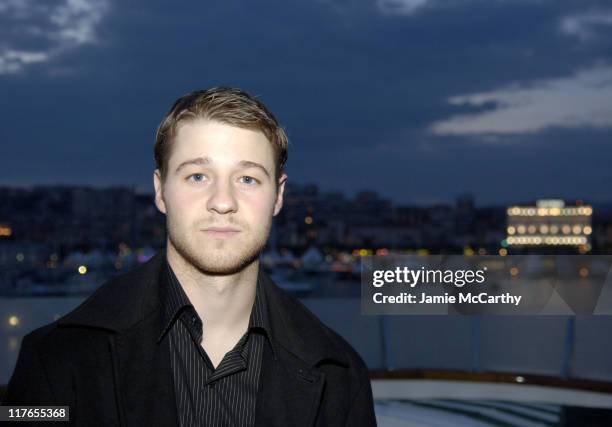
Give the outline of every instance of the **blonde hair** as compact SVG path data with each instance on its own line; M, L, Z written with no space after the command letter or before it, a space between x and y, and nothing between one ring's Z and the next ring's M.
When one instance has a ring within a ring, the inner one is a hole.
M261 131L271 143L275 154L276 178L280 177L288 157L288 137L272 113L259 101L254 97L239 89L226 87L216 87L206 90L194 91L177 99L170 110L162 120L157 130L154 154L156 165L160 172L162 180L166 177L169 157L171 152L172 141L176 134L179 124L188 120L201 119L214 121L242 128Z

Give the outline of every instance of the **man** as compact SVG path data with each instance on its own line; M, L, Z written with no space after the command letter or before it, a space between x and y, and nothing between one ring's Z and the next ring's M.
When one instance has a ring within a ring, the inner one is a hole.
M154 183L156 207L167 216L167 248L137 270L109 281L70 314L25 336L4 405L69 405L72 425L180 426L376 426L370 382L365 364L349 344L319 321L302 304L279 289L260 268L259 255L267 241L273 218L281 210L287 175L282 171L287 157L287 136L274 117L260 101L237 89L217 88L188 94L177 100L159 127L156 138Z

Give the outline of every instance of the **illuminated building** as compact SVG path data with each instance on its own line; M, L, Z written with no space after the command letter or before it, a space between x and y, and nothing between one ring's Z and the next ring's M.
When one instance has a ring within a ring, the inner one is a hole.
M573 206L566 206L562 200L538 200L535 206L511 206L507 208L507 232L506 243L512 247L523 247L536 246L540 247L571 246L577 247L581 252L587 252L591 247L592 226L591 222L593 210L591 206L578 203Z

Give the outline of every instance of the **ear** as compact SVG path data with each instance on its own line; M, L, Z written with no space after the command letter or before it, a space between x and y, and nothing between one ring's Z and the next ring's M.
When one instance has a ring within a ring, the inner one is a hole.
M273 216L275 216L281 211L283 204L284 191L285 187L285 183L288 177L285 173L282 173L278 180L276 200L275 202Z
M166 207L165 202L163 196L163 183L159 169L156 169L153 176L155 192L155 204L159 211L166 215Z

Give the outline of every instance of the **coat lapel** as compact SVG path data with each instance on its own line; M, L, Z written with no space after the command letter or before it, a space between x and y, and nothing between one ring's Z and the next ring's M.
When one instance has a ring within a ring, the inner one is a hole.
M260 391L257 398L255 427L283 427L287 426L304 427L313 425L317 414L325 379L325 375L289 353L282 348L278 350L278 360L274 359L270 346L266 345L264 349L260 379Z
M121 411L126 426L162 426L175 425L178 419L171 369L168 340L163 340L158 344L156 340L159 334L157 313L153 312L149 317L131 329L116 336L115 347L117 357L116 382L119 392Z

